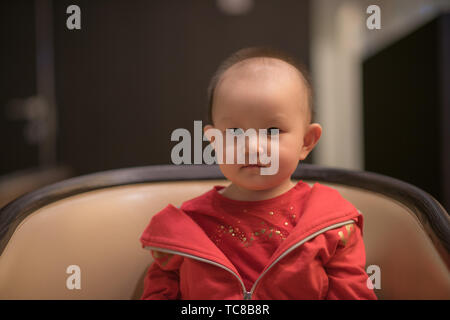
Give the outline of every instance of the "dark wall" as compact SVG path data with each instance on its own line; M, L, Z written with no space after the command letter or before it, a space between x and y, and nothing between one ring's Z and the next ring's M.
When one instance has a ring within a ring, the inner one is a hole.
M206 120L205 99L208 80L221 60L241 47L253 45L271 45L288 51L309 66L308 46L309 42L309 10L308 1L288 0L282 2L265 0L255 1L255 6L249 14L241 16L230 16L223 13L216 7L215 1L97 1L54 1L55 37L56 96L59 115L59 161L70 165L80 174L108 169L144 165L170 163L170 150L177 143L169 141L172 131L177 128L187 128L193 135L193 120ZM71 4L78 4L81 9L81 30L67 30L66 25L66 7Z
M429 192L450 210L450 178L449 174L450 160L450 101L449 97L450 61L450 14L435 19L366 60L363 66L364 116L365 138L365 170L385 174L411 183Z
M0 175L21 169L38 165L38 147L26 139L25 132L28 124L24 117L14 117L8 110L13 100L24 99L36 94L36 73L34 13L34 1L0 1Z

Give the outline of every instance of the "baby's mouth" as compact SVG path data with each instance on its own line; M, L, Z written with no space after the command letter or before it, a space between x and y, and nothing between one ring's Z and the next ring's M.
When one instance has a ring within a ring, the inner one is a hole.
M241 167L243 168L261 168L268 167L267 165L257 164L248 164L250 165L245 165Z

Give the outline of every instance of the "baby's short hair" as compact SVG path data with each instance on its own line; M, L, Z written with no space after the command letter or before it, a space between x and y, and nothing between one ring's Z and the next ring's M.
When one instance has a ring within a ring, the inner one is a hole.
M281 50L266 46L261 46L257 47L249 47L241 49L231 55L220 64L210 81L207 90L207 100L208 120L211 124L213 123L212 114L212 110L215 90L217 85L225 72L234 65L244 60L252 58L275 58L285 62L296 68L304 82L307 92L308 110L309 108L312 123L315 113L313 106L313 92L309 74L306 69L306 67L291 56L285 52L281 51Z

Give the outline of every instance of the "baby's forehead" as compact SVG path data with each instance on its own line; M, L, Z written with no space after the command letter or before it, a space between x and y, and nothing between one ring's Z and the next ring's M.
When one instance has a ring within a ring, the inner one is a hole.
M306 106L305 87L297 69L291 65L281 60L270 58L251 58L238 63L229 68L223 75L222 80L218 85L216 92L216 112L217 120L226 119L229 115L240 111L242 108L241 101L247 106L255 118L262 115L266 118L275 113L279 113L288 112L292 114L291 108L299 107L299 115L303 113L304 103Z
M233 65L226 70L218 82L215 91L215 106L212 110L212 114L216 115L218 120L242 107L240 99L249 99L252 101L249 105L255 106L259 109L267 107L266 113L271 114L278 108L272 106L277 106L286 111L287 105L297 106L300 115L309 114L308 109L308 101L307 86L303 76L297 68L290 64L282 60L276 58L262 57L256 57L243 60ZM262 114L255 109L253 115ZM276 99L274 104L271 104L272 99ZM288 102L280 104L280 101ZM239 104L234 102L239 100ZM292 109L288 111L292 114Z

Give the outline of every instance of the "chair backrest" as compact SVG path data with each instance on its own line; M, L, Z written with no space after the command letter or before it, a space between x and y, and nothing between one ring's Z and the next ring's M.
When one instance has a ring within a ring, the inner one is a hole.
M73 179L50 186L16 200L0 211L0 299L137 299L141 295L144 275L152 260L148 251L141 248L139 237L153 215L170 203L177 206L184 201L209 190L214 185L225 185L229 183L220 176L216 169L158 167L119 170ZM434 219L425 213L417 213L417 207L378 192L336 182L335 171L328 171L329 182L323 178L323 173L329 169L306 166L295 173L294 182L301 176L303 181L312 183L316 181L334 187L364 214L364 239L366 247L367 266L375 265L380 268L381 289L374 289L380 299L426 299L431 298L450 299L450 282L448 244L442 237L447 237L448 215L440 206L440 217ZM81 287L69 289L75 274L71 266L79 266ZM339 176L351 172L339 170ZM437 233L436 224L441 225Z
M55 166L57 167L37 168L32 168L11 173L0 177L0 209L8 203L22 195L47 185L70 178L73 174L72 170L67 166Z

